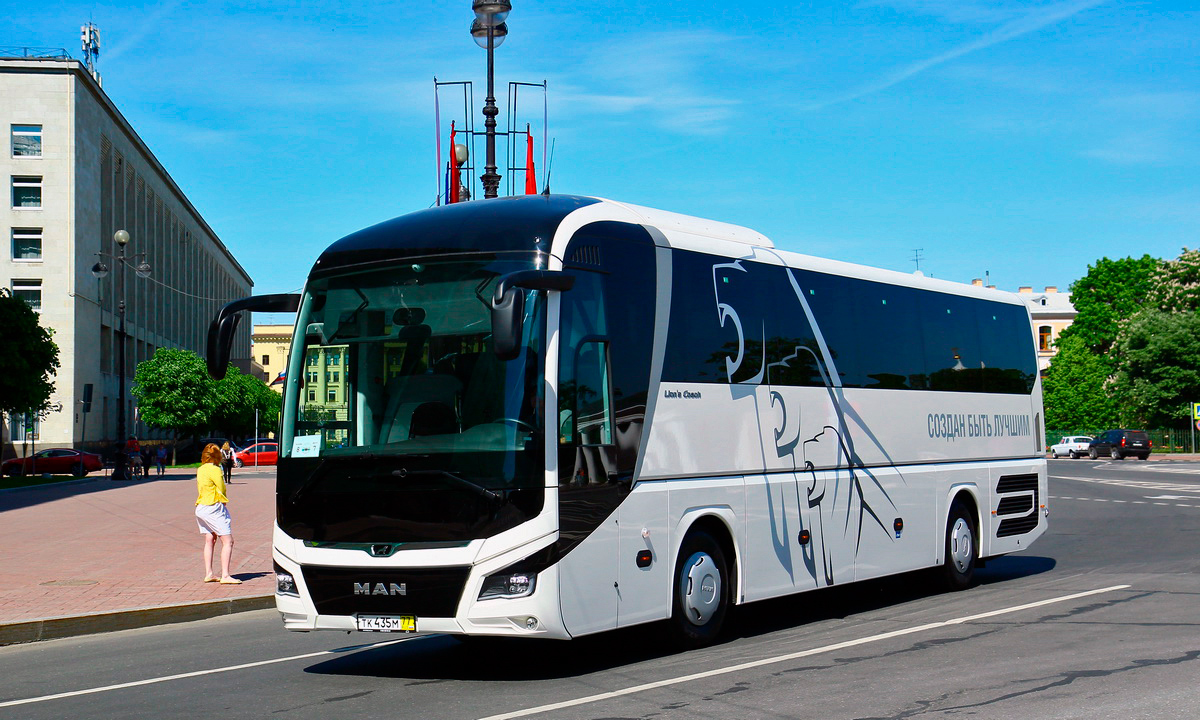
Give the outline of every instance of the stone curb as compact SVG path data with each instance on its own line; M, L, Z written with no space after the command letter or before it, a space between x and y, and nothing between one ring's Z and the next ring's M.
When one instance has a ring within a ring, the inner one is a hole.
M203 601L179 605L144 608L0 624L0 646L145 627L198 620L241 612L273 608L275 604L274 594L212 601Z

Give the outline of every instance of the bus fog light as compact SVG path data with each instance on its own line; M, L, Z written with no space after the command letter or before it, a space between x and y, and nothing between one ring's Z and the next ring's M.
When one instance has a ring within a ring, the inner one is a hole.
M287 595L299 597L299 593L293 575L282 568L276 563L274 566L276 581L276 590L277 594Z
M528 630L535 630L538 626L538 618L531 616L526 618L525 625Z
M485 579L479 595L479 600L502 598L510 599L524 597L531 595L535 589L537 573L502 572L491 576Z

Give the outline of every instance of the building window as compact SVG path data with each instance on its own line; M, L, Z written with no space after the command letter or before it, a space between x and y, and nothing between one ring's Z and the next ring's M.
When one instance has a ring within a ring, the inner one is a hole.
M308 401L310 402L314 402L315 400L315 390L309 390L308 393Z
M17 209L42 208L42 178L38 176L12 176L12 208Z
M14 279L12 287L13 296L23 300L36 312L40 312L42 299L41 280L18 280Z
M1039 350L1045 352L1051 350L1051 340L1052 328L1049 326L1040 326L1038 332Z
M40 440L39 425L37 415L30 413L14 413L12 416L12 438L14 442L27 442Z
M12 228L12 258L16 261L33 261L42 259L42 228Z
M42 157L42 125L11 125L11 147L12 157Z
M262 365L264 366L268 366L269 364L270 358L269 354L266 354L262 355Z
M337 393L336 389L327 389L327 401L331 403L337 402Z
M335 354L329 357L329 364L333 366L338 366L340 361L340 355Z

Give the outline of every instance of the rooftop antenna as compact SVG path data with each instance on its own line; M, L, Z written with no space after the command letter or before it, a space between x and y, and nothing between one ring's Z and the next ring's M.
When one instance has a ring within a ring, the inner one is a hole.
M89 20L85 25L81 26L81 42L85 65L92 76L99 82L101 78L95 68L95 60L100 53L100 32L98 27L94 23Z
M915 263L917 272L921 271L920 270L920 262L923 258L921 254L923 251L923 249L914 249L912 261Z
M556 143L556 139L552 139L549 160L546 166L546 173L544 183L543 195L550 195L550 177L554 154L554 146Z

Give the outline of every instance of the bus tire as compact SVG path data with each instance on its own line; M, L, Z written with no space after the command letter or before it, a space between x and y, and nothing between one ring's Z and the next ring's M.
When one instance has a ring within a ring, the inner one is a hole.
M977 564L977 534L973 517L964 503L957 500L952 505L948 517L945 544L945 558L943 566L943 583L948 590L954 591L966 589L973 585L975 569Z
M711 644L718 637L728 611L731 590L727 563L720 545L705 531L693 531L687 535L679 551L674 575L673 610L670 622L671 634L678 645L687 648L698 648Z

